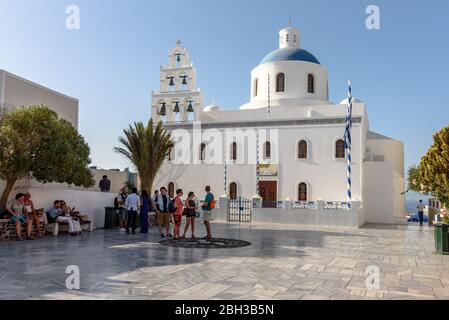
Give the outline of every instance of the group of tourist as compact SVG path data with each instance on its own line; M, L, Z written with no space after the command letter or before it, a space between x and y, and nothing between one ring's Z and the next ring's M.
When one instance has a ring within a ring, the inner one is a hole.
M126 188L122 188L120 192L115 199L114 204L119 216L120 230L129 234L135 234L137 226L137 214L140 209L140 220L141 224L140 233L148 233L150 227L148 218L150 212L156 213L159 231L161 238L185 239L186 235L190 229L192 238L195 238L195 224L196 220L200 215L197 204L197 198L194 192L189 192L186 198L183 198L184 194L182 189L176 190L176 195L174 199L170 199L166 188L162 187L160 190L156 190L153 197L150 197L147 190L143 190L139 196L137 188L133 188L129 195ZM205 188L206 196L201 207L202 209L203 219L207 234L205 239L211 239L212 235L210 222L211 220L212 211L215 207L215 200L209 185ZM181 226L184 215L186 218L186 223L181 236ZM173 236L171 231L173 223Z
M34 206L30 193L18 193L13 200L9 202L6 208L7 212L16 228L17 240L19 241L23 241L22 228L23 224L27 225L25 239L28 240L36 240L33 236L33 226L36 226L37 234L37 238L42 238L44 235L40 228L41 218ZM54 221L47 221L51 223L67 224L69 227L69 233L74 236L82 233L80 221L82 217L74 208L70 208L64 200L55 200L52 208L47 211L47 218Z

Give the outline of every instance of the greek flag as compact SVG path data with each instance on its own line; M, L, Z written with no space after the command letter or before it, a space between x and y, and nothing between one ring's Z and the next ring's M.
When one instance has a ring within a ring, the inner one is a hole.
M353 101L351 83L352 82L348 81L348 100L346 120L346 126L345 130L344 141L347 159L347 186L348 206L349 210L351 208L352 194L352 182L351 177L352 171L351 167L352 161L351 155L352 141L351 133L352 125L352 117Z

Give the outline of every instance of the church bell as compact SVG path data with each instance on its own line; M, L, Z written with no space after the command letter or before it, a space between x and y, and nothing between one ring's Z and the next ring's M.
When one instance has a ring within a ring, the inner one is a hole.
M179 113L180 111L179 102L176 102L173 110L174 113Z
M187 112L192 113L194 112L193 104L191 103L194 101L189 101L189 103L188 107Z
M164 116L166 116L166 103L162 103L161 109L160 110L159 115Z

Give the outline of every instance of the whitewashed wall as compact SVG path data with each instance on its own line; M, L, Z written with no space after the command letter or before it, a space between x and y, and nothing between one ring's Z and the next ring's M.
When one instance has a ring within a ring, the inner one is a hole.
M297 200L298 186L301 182L305 182L309 187L308 201L347 201L347 168L345 159L335 159L335 141L343 138L345 124L337 125L289 127L279 127L279 141L273 141L272 150L278 149L279 158L278 177L261 177L261 181L278 181L278 200ZM163 166L155 181L155 187L167 186L169 182L175 182L175 188L180 188L187 192L193 191L202 196L206 185L210 185L216 195L224 195L224 172L223 165L208 165L204 164L192 165L175 165L169 162ZM228 164L228 184L236 182L238 186L238 195L250 199L255 193L255 164L250 165ZM353 124L353 200L359 202L362 198L361 178L364 153L362 147L361 136L364 128L359 124ZM309 158L305 160L298 160L296 147L300 139L306 139L309 143ZM192 150L199 150L201 141L196 145L192 146ZM242 150L246 146L240 145L238 149ZM248 150L253 150L254 145ZM261 145L266 141L260 141Z
M364 209L361 202L353 202L351 210L335 209L324 209L324 203L319 201L316 209L292 209L290 206L284 209L252 208L252 222L263 223L272 223L294 225L326 226L333 227L338 227L357 228L361 226L365 223ZM228 198L221 197L220 200L220 208L214 210L213 217L215 222L228 222Z
M404 152L404 146L403 142L391 139L367 139L367 145L369 152L369 156L378 156L380 155L384 157L384 161L390 163L392 167L391 173L393 181L392 193L393 197L393 208L392 213L394 218L399 219L404 218L405 210L405 195L401 194L406 190L405 183ZM377 179L376 177L375 180L366 179L366 184L376 183ZM386 172L382 172L381 175L386 175ZM390 188L389 184L387 187Z
M366 180L364 192L364 207L366 214L366 222L373 223L395 223L394 214L394 200L395 192L393 180L394 176L392 163L388 162L365 162L365 174Z
M48 209L52 207L55 200L64 200L71 207L76 207L76 210L89 216L94 222L94 228L104 228L105 211L105 207L113 207L113 202L115 197L115 193L105 193L92 191L88 191L69 189L44 187L46 188L38 187L29 187L15 190L17 192L30 192L36 208L43 208Z
M65 95L13 74L3 70L0 70L0 76L2 79L2 86L0 86L0 104L4 104L8 106L14 106L16 107L42 104L45 105L56 112L59 117L63 118L72 123L75 128L78 128L79 112L79 103L77 99Z

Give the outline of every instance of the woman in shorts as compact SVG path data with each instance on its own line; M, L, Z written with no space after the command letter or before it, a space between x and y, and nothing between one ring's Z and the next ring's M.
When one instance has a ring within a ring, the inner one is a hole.
M192 239L195 239L195 220L197 216L198 208L196 204L196 200L195 193L193 192L189 192L188 196L185 202L186 210L186 225L184 231L183 237L181 238L185 238L187 231L191 225Z
M29 192L25 194L24 203L25 209L27 216L30 221L33 221L36 226L38 237L42 239L43 235L40 229L40 217L38 213L36 212L33 201L31 199L31 195ZM30 223L31 227L30 228L30 232L31 234L32 227L32 223Z
M184 207L183 204L182 199L183 191L179 188L176 192L177 196L174 200L174 206L176 210L174 213L174 225L175 223L174 232L174 240L179 240L180 236L180 231L182 220L182 215Z
M25 211L25 195L21 193L18 193L12 203L7 207L8 212L12 215L11 222L16 225L17 241L23 241L21 230L23 224L28 223L27 234L27 240L35 240L31 236L31 230L30 225L32 228L32 221L27 218Z

